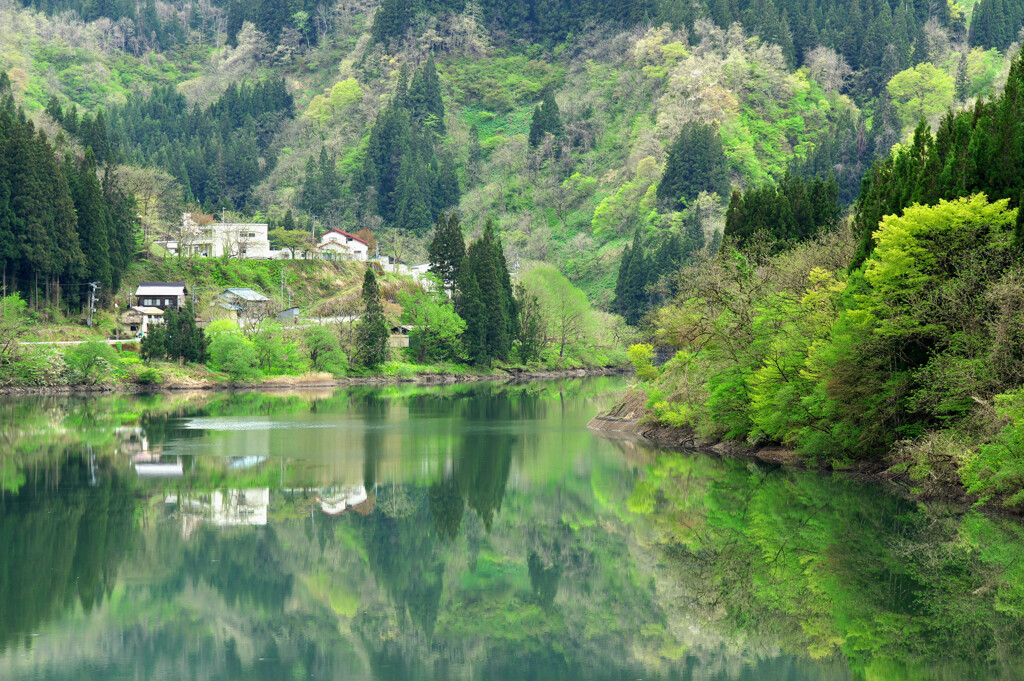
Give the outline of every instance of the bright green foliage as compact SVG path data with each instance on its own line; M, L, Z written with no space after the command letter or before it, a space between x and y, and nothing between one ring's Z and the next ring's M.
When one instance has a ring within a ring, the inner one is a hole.
M257 381L261 376L255 344L240 334L223 333L215 336L210 343L210 363L212 367L224 372L234 381Z
M383 301L377 280L372 269L368 268L364 276L361 297L364 310L357 324L355 357L358 365L370 370L376 369L386 361L389 333L383 307Z
M348 360L340 347L338 339L330 330L323 326L313 326L305 331L304 340L309 362L309 368L313 371L330 373L337 377L345 374L348 368Z
M559 362L569 357L579 357L596 330L593 312L584 294L555 269L549 266L542 266L528 272L523 278L523 286L538 299L542 318L547 322L546 335L553 340L553 347L557 348Z
M658 376L658 372L652 363L655 355L653 346L649 344L635 344L630 346L628 352L630 360L638 376L641 380L650 381L655 380Z
M1024 407L1021 390L997 395L994 399L996 414L1007 424L993 442L981 445L976 452L967 456L961 468L961 473L965 487L969 493L978 495L979 502L985 502L995 496L1002 498L1005 505L1013 507L1024 505Z
M682 208L702 192L717 193L721 198L730 194L729 164L723 149L721 137L713 127L704 123L686 123L670 148L663 177L657 188L657 199L670 208Z
M944 117L934 137L923 122L916 130L911 144L900 148L888 159L876 165L866 177L856 208L854 226L862 244L853 265L858 266L874 247L872 235L884 215L898 214L914 203L931 204L981 192L993 200L1006 198L1016 203L1024 192L1024 174L1020 165L1024 143L1024 55L1018 55L1011 64L1004 95L988 103L978 102L973 110L950 113Z
M887 89L905 125L911 125L918 120L935 116L943 112L953 103L954 87L953 78L927 61L897 74L888 82Z
M255 333L254 340L259 366L263 373L270 375L274 375L300 373L303 369L303 361L301 349L297 342L289 338L285 331L280 324L269 322L264 322Z
M18 341L30 330L27 312L27 303L16 293L0 298L0 366L8 365L14 361L18 354Z
M435 284L433 292L402 293L398 299L403 309L401 323L412 325L409 334L409 353L412 359L419 363L444 362L458 362L462 355L461 337L466 328L466 322L458 315L443 288Z
M109 344L99 341L88 341L71 347L65 353L65 360L69 369L73 375L70 382L92 385L104 378L109 378L111 371L117 363L116 351Z

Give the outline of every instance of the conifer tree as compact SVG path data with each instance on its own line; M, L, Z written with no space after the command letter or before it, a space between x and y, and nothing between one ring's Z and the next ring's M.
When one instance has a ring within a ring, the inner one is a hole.
M439 277L442 283L450 294L454 292L466 251L459 215L454 211L440 217L436 224L434 237L429 247L428 252L432 272Z
M968 94L968 88L967 61L965 52L960 55L957 68L955 86L955 101L960 102L966 101Z
M72 193L78 220L78 230L82 249L86 262L86 277L91 281L99 282L105 291L110 291L113 281L113 273L111 267L111 236L109 232L109 222L96 169L96 162L91 149L87 149L72 187Z
M537 147L543 140L545 135L549 133L556 138L561 137L564 131L559 108L555 100L552 86L548 86L544 90L541 104L535 108L531 121L528 140L531 147Z
M372 269L368 268L365 273L362 288L361 300L365 310L357 323L356 338L356 360L359 365L370 370L375 370L386 361L387 345L389 334L385 317L382 298L377 280Z
M446 129L444 121L445 112L440 85L433 56L430 56L424 66L416 72L409 87L407 98L407 104L413 121L438 137L444 136Z
M617 311L623 316L627 323L633 326L638 325L647 308L647 286L651 278L651 264L645 254L641 230L638 226L635 231L632 244L624 258L619 273L619 280L616 285L616 298L614 302Z
M669 151L663 176L658 186L657 197L662 204L672 209L684 208L685 203L697 197L702 191L713 192L724 198L729 192L730 186L728 164L719 134L708 123L685 123Z

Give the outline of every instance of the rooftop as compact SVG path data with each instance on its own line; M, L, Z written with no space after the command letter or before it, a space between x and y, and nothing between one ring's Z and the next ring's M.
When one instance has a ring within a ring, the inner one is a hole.
M148 296L187 295L187 285L183 282L140 282L135 294L137 296Z
M270 300L269 298L258 292L250 288L229 288L220 294L222 297L235 298L239 298L243 300L255 302L265 302Z
M367 242L360 238L356 236L338 229L331 229L321 234L320 238L321 242L327 234L336 233L341 235L345 237L359 242L363 244L368 246Z

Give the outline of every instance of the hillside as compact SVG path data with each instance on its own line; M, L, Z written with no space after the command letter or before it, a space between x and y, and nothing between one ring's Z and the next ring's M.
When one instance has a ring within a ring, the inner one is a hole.
M137 196L145 236L170 231L187 205L281 223L290 209L296 223L374 229L387 250L423 259L430 225L440 212L458 206L472 238L488 215L498 218L509 262L553 262L597 304L610 308L622 248L640 226L645 247L654 249L698 223L708 247L723 228L726 196L701 193L699 185L677 202L664 201L656 192L674 142L692 123L711 122L726 154L729 185L738 188L779 180L787 173L836 176L840 204L852 204L866 168L911 130L921 116L935 122L946 107L999 91L1015 44L975 26L970 4L941 7L881 3L864 10L855 3L716 3L707 6L642 2L572 11L572 3L504 8L504 4L419 3L396 0L328 4L134 3L87 5L71 0L1 9L0 70L9 72L16 101L53 137L63 128L77 150L91 146L100 163L121 164L123 183ZM287 95L273 94L282 80Z

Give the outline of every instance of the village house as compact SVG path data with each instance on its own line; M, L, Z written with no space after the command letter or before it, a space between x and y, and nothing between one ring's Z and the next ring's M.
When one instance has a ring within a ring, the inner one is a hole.
M192 213L184 213L177 239L159 242L174 256L219 258L223 256L247 259L268 259L278 257L280 252L271 250L268 235L268 223L239 223L213 222L209 224L201 224Z
M186 284L182 282L141 282L137 288L134 296L136 306L158 308L162 311L169 309L178 309L184 306L189 294Z
M322 258L330 260L347 260L366 261L369 257L369 245L363 239L338 229L332 229L321 235L317 248Z
M125 333L131 336L147 335L150 325L163 323L166 309L179 309L183 307L189 295L186 284L179 282L142 282L138 287L134 296L135 304L123 312L118 320Z
M273 301L266 296L250 288L228 288L217 296L217 303L223 308L233 313L239 324L244 326L249 323L256 323L270 316L274 311Z

